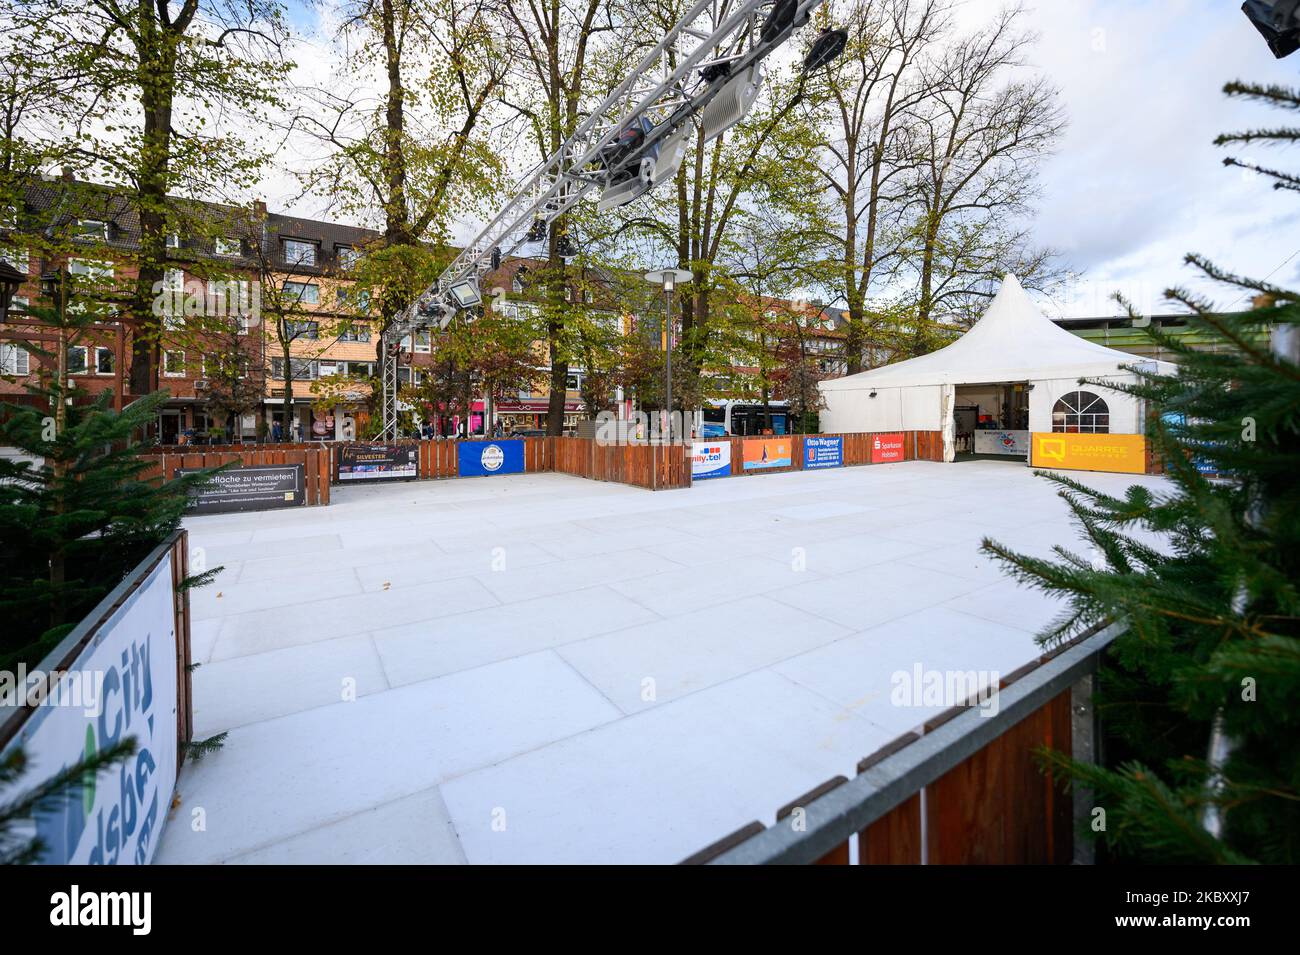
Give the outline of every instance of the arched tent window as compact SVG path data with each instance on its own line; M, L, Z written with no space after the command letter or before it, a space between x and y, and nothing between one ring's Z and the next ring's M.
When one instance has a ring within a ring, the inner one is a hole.
M1097 394L1087 391L1074 391L1062 396L1054 405L1052 415L1052 431L1070 433L1109 433L1109 411L1106 402Z

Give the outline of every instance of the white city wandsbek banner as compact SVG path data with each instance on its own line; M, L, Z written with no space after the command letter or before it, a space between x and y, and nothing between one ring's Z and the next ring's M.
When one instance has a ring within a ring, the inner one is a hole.
M29 789L92 752L99 751L127 736L136 739L136 753L99 773L92 784L74 788L50 810L37 814L35 832L45 846L39 861L50 864L147 864L152 860L173 794L177 769L177 658L171 563L166 555L96 634L68 670L70 675L101 681L96 705L38 705L6 751L21 744L28 761L26 770L7 792L0 791L0 803Z

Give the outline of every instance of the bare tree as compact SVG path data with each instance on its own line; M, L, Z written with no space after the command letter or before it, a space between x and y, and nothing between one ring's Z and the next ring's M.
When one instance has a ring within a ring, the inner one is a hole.
M921 67L923 58L950 28L949 0L887 0L871 4L851 0L826 7L821 18L848 31L849 37L844 54L812 83L807 100L824 125L826 140L821 150L828 161L817 168L823 184L837 200L840 226L832 238L834 266L825 277L835 299L846 304L846 356L849 374L862 370L870 346L890 330L882 328L887 312L869 307L872 299L899 271L908 241L904 213L914 189L918 159L911 148L915 132L913 113L933 92Z
M917 306L910 350L916 355L928 349L934 316L942 311L969 323L978 304L991 296L1004 271L1015 269L1028 287L1042 287L1059 278L1050 251L1030 249L1025 217L1035 193L1038 162L1053 149L1065 124L1056 89L1040 78L1009 78L1022 65L1021 54L1034 37L1018 29L1020 7L1001 12L988 27L948 45L941 57L927 67L927 85L933 90L916 109L917 132L913 145L918 167L915 181L913 231L908 264L918 277Z
M492 136L494 109L503 92L509 64L493 4L488 0L357 0L346 7L340 38L342 64L328 87L304 91L309 105L292 118L324 149L300 174L305 187L326 199L334 211L381 223L384 245L412 245L424 241L443 241L455 217L474 211L475 203L496 194L505 171Z
M539 161L554 154L575 131L589 109L608 92L611 84L599 82L624 59L608 51L628 41L617 33L623 22L623 3L618 0L503 0L501 10L512 44L513 79L507 103L525 123ZM547 293L543 308L550 367L547 431L552 435L561 435L571 355L566 333L567 299L574 296L562 245L570 243L568 218L563 215L552 222L546 238L546 266L540 278Z

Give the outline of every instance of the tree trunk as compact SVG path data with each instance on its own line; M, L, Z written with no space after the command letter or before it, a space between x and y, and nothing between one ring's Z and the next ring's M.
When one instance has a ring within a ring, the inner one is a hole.
M140 396L156 390L160 348L160 329L158 319L153 313L154 287L163 280L166 257L166 220L175 57L164 40L160 40L155 49L143 51L139 71L143 120L141 159L137 187L137 201L141 230L139 267L134 291L129 308L133 327L130 384L133 395Z

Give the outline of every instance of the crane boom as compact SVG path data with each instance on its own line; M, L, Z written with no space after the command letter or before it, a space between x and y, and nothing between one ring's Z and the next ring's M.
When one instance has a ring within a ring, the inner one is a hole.
M586 196L603 189L602 204L619 205L638 197L675 174L688 135L698 122L709 140L740 119L752 104L761 78L761 61L804 25L823 0L698 0L662 39L547 159L522 179L513 195L443 271L437 280L391 321L382 334L383 438L394 439L397 432L397 358L403 338L431 327L445 328L467 297L481 297L479 283L496 262L516 251L540 225L547 226Z

